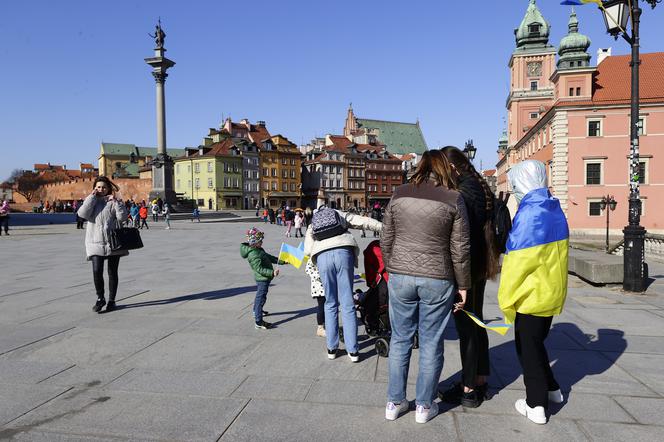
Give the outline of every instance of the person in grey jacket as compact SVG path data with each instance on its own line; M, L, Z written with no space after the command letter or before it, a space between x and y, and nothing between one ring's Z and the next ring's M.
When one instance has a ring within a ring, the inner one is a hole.
M92 261L93 271L93 279L97 296L97 300L92 311L99 313L105 304L107 313L116 308L115 300L118 284L118 269L120 257L128 255L128 251L111 251L109 243L109 236L111 231L124 222L128 218L124 203L114 194L120 189L105 176L100 176L95 179L92 192L84 201L78 212L78 216L88 221L86 229L85 245L87 260ZM109 291L108 305L105 300L103 271L105 259L108 261Z
M382 236L380 242L384 261L388 272L389 308L391 335L388 369L388 399L385 415L387 420L394 420L409 409L406 389L411 352L415 333L419 335L419 370L416 388L416 423L424 423L437 415L439 407L434 401L443 364L443 333L453 307L455 311L463 308L470 283L470 244L467 212L462 196L455 190L449 162L439 151L427 151L423 155L411 182L396 189L384 214Z
M352 233L347 230L343 233L323 240L315 240L313 233L313 226L316 215L312 216L312 222L307 229L304 246L304 254L310 256L312 260L318 267L325 294L325 331L327 343L327 354L329 359L336 359L339 344L338 317L339 306L341 305L344 335L344 342L348 355L352 362L359 362L359 351L357 341L357 320L353 297L354 267L358 266L359 247ZM381 232L382 225L379 221L354 214L337 211L345 228L362 229Z

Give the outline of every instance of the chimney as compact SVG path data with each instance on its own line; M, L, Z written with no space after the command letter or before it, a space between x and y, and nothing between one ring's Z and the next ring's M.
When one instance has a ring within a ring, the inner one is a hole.
M612 55L612 48L608 47L610 48L599 48L597 52L597 65L599 65L603 60Z
M249 120L245 118L240 121L240 124L244 125L248 129L250 129L250 124Z
M259 126L264 127L266 126L266 122L262 120L260 120L256 122L256 125Z

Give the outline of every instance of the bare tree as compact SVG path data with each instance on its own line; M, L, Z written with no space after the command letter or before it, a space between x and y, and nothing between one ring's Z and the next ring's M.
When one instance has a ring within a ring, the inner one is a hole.
M31 202L39 192L41 187L44 183L44 179L38 174L31 171L27 171L16 169L10 175L9 181L14 183L14 191L26 198L27 202Z

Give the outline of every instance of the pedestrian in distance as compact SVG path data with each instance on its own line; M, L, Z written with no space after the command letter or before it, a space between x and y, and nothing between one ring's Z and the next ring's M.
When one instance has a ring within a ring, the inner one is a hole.
M269 212L267 208L264 208L263 211L263 220L265 224L267 224L269 220Z
M266 252L262 247L264 237L264 233L253 227L246 232L246 242L242 243L240 247L240 253L242 258L247 260L253 272L257 287L253 308L255 328L261 330L272 328L273 325L263 320L263 316L268 315L263 309L266 302L269 286L274 277L278 276L280 269L274 269L273 264L278 264L278 258Z
M128 255L127 250L112 251L108 239L108 233L124 222L127 217L125 205L116 193L120 190L111 180L104 176L100 176L95 179L92 192L85 199L79 210L79 216L88 222L85 239L85 244L87 260L92 261L93 277L97 299L92 311L100 313L105 304L107 312L113 311L116 307L115 300L119 283L118 270L120 257ZM106 305L103 273L104 267L104 261L108 261L109 297Z
M137 229L140 225L139 206L134 202L133 201L129 210L130 218L131 216L132 226Z
M296 238L300 237L304 238L304 236L302 230L305 221L304 217L304 213L302 211L298 211L295 215L294 222L295 232L295 236Z
M269 216L270 224L275 224L276 220L276 215L275 210L270 207L269 210Z
M10 207L8 201L4 200L0 206L0 236L2 233L3 228L5 233L8 237L9 226L10 212Z
M197 208L199 207L194 207L192 214L191 222L192 221L197 220L200 224L200 210Z
M325 293L320 274L317 267L312 260L308 260L304 270L310 276L311 297L316 300L317 306L316 316L317 324L317 328L316 335L319 337L326 337L325 326Z
M140 223L140 228L141 230L144 226L146 229L150 229L147 223L148 214L148 210L144 201L139 209L139 216L141 224Z
M526 389L526 398L516 400L515 407L518 412L536 424L547 424L548 403L563 403L563 396L553 374L544 342L549 332L553 317L562 312L567 293L569 231L567 221L558 200L551 195L546 185L546 167L541 161L527 160L516 164L508 172L508 178L519 205L508 237L498 293L499 306L504 313L506 323L514 323L516 351L523 370L523 377Z
M162 206L163 209L161 214L162 214L166 223L166 228L164 229L168 230L171 228L170 221L170 206L168 203L164 202Z
M257 218L259 215L260 207L261 206L257 203L255 207L256 212L255 215Z
M382 209L379 203L375 203L371 212L371 217L376 220L380 222L383 218ZM373 234L374 238L379 236L379 232L374 231Z
M290 207L286 206L284 210L284 215L283 217L286 227L285 237L291 237L291 233L295 217L295 216L294 212L290 210Z
M153 222L158 222L158 219L160 210L159 206L156 201L152 201L151 210L153 218Z
M339 346L339 306L342 315L344 342L348 356L352 362L358 362L360 357L357 339L357 319L353 296L354 268L358 267L358 258L360 250L353 234L348 231L349 228L377 231L382 230L382 224L370 218L348 213L345 213L323 206L313 214L311 223L307 228L304 246L304 253L311 258L318 268L326 297L325 304L325 322L327 353L328 359L332 360L337 357Z
M493 226L493 209L494 196L488 185L464 153L456 147L448 146L439 151L431 151L432 155L443 154L449 161L458 191L463 198L467 210L470 236L470 265L471 281L464 309L483 320L483 312L484 292L487 279L493 279L497 276L499 254ZM475 408L481 405L487 393L487 378L490 373L488 336L486 329L477 326L470 317L463 312L453 314L459 338L462 372L461 380L445 391L439 393L440 399L452 403L461 403L464 407Z
M385 212L380 244L388 275L389 309L391 336L388 367L388 385L385 415L387 420L394 420L410 409L406 394L408 374L415 333L419 335L419 369L417 378L415 422L424 424L438 414L438 404L434 401L443 364L443 333L452 309L459 310L463 308L470 285L470 243L466 208L461 194L454 190L454 183L450 166L444 155L425 151L410 183L397 187Z

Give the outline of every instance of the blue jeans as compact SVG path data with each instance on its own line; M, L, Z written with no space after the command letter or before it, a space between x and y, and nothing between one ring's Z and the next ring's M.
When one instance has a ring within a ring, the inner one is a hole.
M256 281L257 289L253 308L254 312L254 318L256 323L262 322L263 318L263 308L266 302L267 295L269 287L271 281Z
M399 403L406 399L406 389L410 360L415 332L419 331L419 370L416 386L416 405L430 406L435 397L443 364L443 333L449 318L454 299L455 286L453 281L397 274L389 274L389 311L392 330L391 335L389 358L388 393L388 401Z
M338 248L325 251L317 255L316 261L325 293L325 322L327 346L328 350L336 350L339 346L338 319L338 309L341 304L345 348L348 353L358 353L357 334L357 318L353 298L354 260L355 262L354 250L347 248Z

